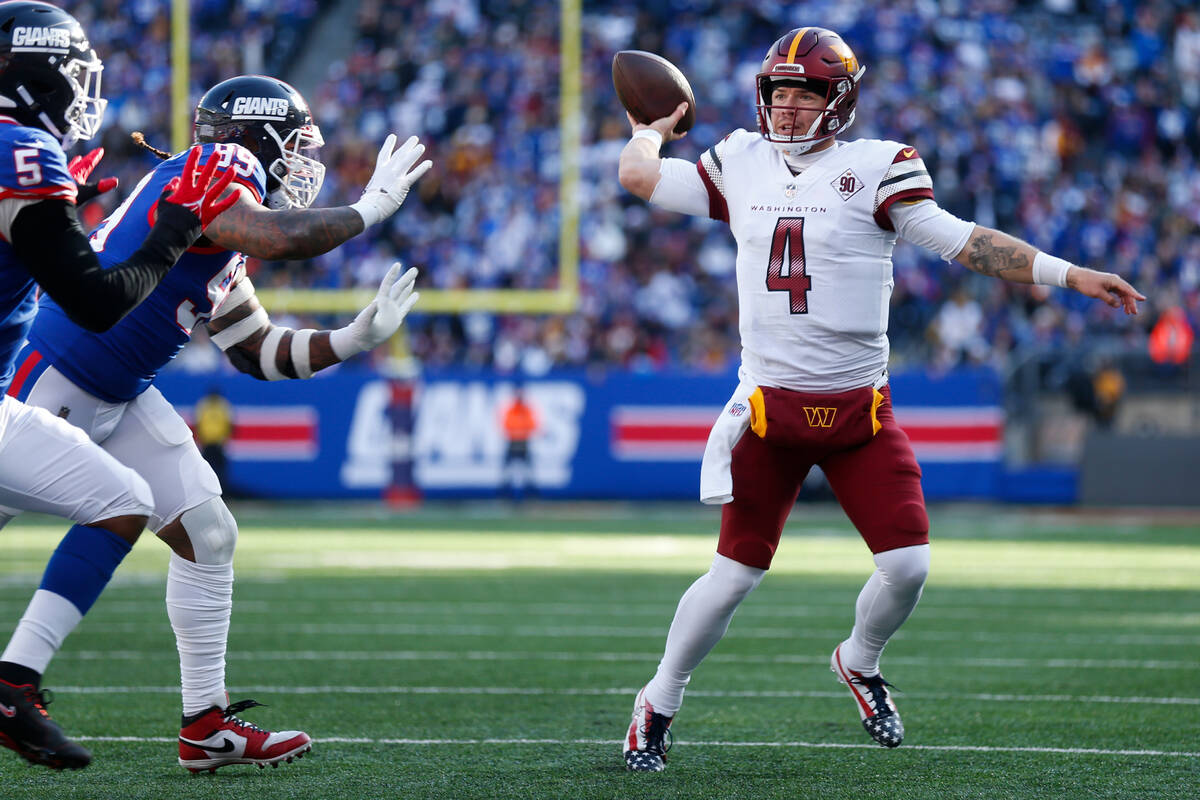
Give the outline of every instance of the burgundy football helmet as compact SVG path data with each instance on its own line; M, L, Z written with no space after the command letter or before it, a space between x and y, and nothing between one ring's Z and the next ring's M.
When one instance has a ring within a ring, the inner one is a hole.
M772 44L764 57L760 71L756 77L756 103L759 128L762 136L788 155L801 154L848 129L854 120L859 84L865 69L850 48L836 32L818 27L805 27L792 30ZM797 84L823 97L825 102L820 114L808 131L792 130L790 134L775 132L771 119L773 86L780 81Z

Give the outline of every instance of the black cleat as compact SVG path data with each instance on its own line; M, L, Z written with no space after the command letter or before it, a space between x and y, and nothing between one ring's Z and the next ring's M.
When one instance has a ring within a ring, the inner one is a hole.
M13 750L30 763L58 770L84 768L91 762L91 754L85 748L67 738L59 726L50 716L45 708L52 700L52 694L45 690L38 691L32 684L15 685L0 679L0 744Z
M655 712L652 705L644 698L645 687L636 696L632 720L623 747L623 753L627 768L632 771L659 772L664 770L670 743L670 728L673 718Z
M864 728L874 741L882 746L891 748L898 747L904 739L904 726L888 689L891 685L878 674L866 676L845 666L841 661L839 644L831 659L831 669L843 683L847 685L855 699Z

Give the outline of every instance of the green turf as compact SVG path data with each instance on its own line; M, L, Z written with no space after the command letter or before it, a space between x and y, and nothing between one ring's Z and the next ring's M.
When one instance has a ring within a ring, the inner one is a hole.
M85 738L97 761L84 773L56 774L26 766L0 750L0 797L9 798L547 798L1193 798L1200 781L1200 522L1183 517L1037 513L966 507L934 509L934 570L920 607L884 656L885 675L895 684L909 736L895 752L871 747L849 697L828 672L828 652L848 631L855 597L871 566L867 551L835 508L798 506L771 575L740 609L728 635L694 676L665 774L626 774L618 750L634 692L652 674L677 598L711 560L715 514L680 506L439 507L397 516L372 507L245 505L234 509L242 522L229 674L234 699L251 696L270 705L245 716L268 727L302 727L317 739L312 756L274 771L243 767L194 778L173 764L178 668L162 602L165 548L151 539L139 544L113 584L55 661L45 682L59 694L51 709L71 733ZM14 625L63 526L43 518L20 519L0 533L0 639Z

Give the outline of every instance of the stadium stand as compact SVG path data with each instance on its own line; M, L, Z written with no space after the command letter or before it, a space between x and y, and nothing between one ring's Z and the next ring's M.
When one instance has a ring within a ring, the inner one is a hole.
M938 202L958 215L1007 230L1067 259L1121 273L1151 298L1133 320L1073 293L1015 286L977 276L904 243L897 247L891 330L895 363L1008 365L1023 350L1085 343L1092 347L1144 347L1148 333L1166 309L1181 307L1194 329L1200 318L1200 113L1200 11L1175 0L932 3L906 0L879 7L855 0L809 2L800 21L792 5L745 0L676 0L654 4L599 0L584 6L584 168L580 312L568 317L417 315L411 329L413 350L426 365L463 365L539 371L558 366L620 365L635 370L726 370L738 360L731 240L720 225L657 214L618 189L615 162L628 131L611 86L609 65L613 51L632 47L661 53L685 70L697 92L699 123L670 154L691 159L734 127L753 127L752 87L762 50L783 31L807 21L839 30L868 67L853 136L897 139L917 146L933 172ZM389 130L422 135L437 166L402 212L370 236L310 262L255 265L258 286L342 287L374 285L394 254L423 267L423 280L439 288L551 288L557 272L558 10L555 5L523 2L364 0L356 10L357 44L347 58L334 60L319 87L303 87L325 136L328 177L318 205L352 201L369 173L377 144ZM168 28L164 3L103 1L66 3L93 33L106 64L104 90L111 103L103 142L110 152L104 165L129 187L148 166L147 156L126 144L129 129L167 142ZM236 71L286 72L296 52L322 43L306 40L322 4L316 0L194 0L192 94Z

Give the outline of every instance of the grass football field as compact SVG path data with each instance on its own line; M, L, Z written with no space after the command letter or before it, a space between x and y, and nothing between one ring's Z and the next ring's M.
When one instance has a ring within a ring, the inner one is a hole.
M316 740L311 756L279 768L233 767L195 777L176 766L178 664L162 601L167 548L147 537L51 666L44 683L57 693L50 711L94 752L95 761L85 772L57 774L30 766L0 749L0 796L6 800L74 798L572 798L1037 798L1194 798L1200 795L1200 518L1113 512L1073 513L970 507L933 507L933 571L919 608L884 654L884 675L894 683L908 735L902 748L887 751L869 742L849 695L827 669L830 651L849 631L855 597L872 566L868 551L836 508L802 505L795 510L771 574L736 614L729 633L695 674L678 718L667 772L628 774L619 753L634 694L654 671L676 601L712 558L718 513L704 507L593 505L437 506L395 516L375 506L234 506L242 526L228 670L232 699L254 698L268 704L243 716L266 727L306 729ZM6 641L65 526L46 517L27 517L0 531L0 638Z

